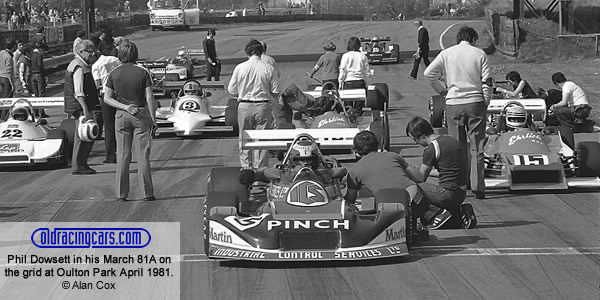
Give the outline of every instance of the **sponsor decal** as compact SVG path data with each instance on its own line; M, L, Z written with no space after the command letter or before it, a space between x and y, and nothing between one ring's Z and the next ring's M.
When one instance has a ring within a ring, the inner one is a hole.
M210 228L210 239L213 240L228 243L233 243L233 239L231 235L230 235L225 232L217 232L212 228Z
M373 52L379 52L380 50L380 48L376 47L374 47L373 50Z
M541 154L534 154L530 155L513 155L514 166L515 165L549 165L549 160L547 155Z
M286 202L292 205L297 206L319 206L324 205L328 203L328 199L327 194L325 190L322 185L315 181L309 180L301 181L294 184L290 189L287 195Z
M242 231L258 226L269 214L263 214L259 216L258 216L239 218L235 216L228 216L224 218L225 220L239 230Z
M319 122L317 125L318 128L322 127L328 124L335 123L340 123L345 124L345 119L342 117L338 116L334 116L329 118L321 120Z
M288 252L278 253L278 258L283 259L323 259L324 257L322 252L314 251L304 251L302 252Z
M267 223L267 230L280 229L337 229L350 230L350 220L268 220Z
M509 138L508 145L509 146L510 146L521 140L528 140L531 142L540 144L544 145L543 140L541 135L537 133L533 132L528 132L524 134L517 134L513 135Z
M12 128L10 129L19 128L19 124L9 124L7 128Z
M24 150L20 148L20 144L0 144L0 153L16 153L25 152Z
M261 259L265 259L265 254L263 253L254 251L238 250L219 248L217 248L212 251L212 255L217 256L222 256L240 258Z
M282 198L286 195L289 190L290 187L286 186L280 186L274 185L270 187L269 192L270 196L274 198Z
M385 231L385 240L388 241L400 239L404 239L406 235L405 234L405 228L403 227L398 231L394 230L394 228L390 228Z
M336 252L334 256L335 259L358 259L365 258L382 256L382 252L378 249L374 249L372 250L362 250L352 251L340 252Z

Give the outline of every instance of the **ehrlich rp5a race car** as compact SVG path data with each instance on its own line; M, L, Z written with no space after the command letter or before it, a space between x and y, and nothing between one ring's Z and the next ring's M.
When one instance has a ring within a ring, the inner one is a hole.
M54 164L58 166L66 166L72 149L67 136L68 131L73 133L75 129L57 128L50 128L46 120L34 116L34 109L62 107L64 102L62 97L44 97L32 98L0 98L0 108L9 110L8 118L0 124L0 167L36 165L37 164Z
M360 40L363 45L361 48L361 52L362 52L367 56L369 63L385 63L389 62L394 63L400 63L400 59L399 54L400 49L398 44L387 44L386 42L392 41L390 37L384 37L380 38L376 36L371 37L373 38L361 38Z
M364 260L407 255L411 244L410 210L408 193L401 189L384 190L373 197L361 199L360 205L346 201L342 196L340 181L348 172L334 160L321 154L315 139L307 134L301 134L292 141L282 163L263 170L250 170L237 167L215 168L210 172L204 210L204 229L205 253L210 258L279 261L311 261ZM249 185L257 181L268 183L265 197L250 197ZM335 144L336 140L321 140L320 147Z

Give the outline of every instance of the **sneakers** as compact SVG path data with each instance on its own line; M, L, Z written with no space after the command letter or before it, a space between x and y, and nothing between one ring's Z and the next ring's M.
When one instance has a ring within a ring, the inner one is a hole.
M438 229L444 225L452 216L450 212L448 210L444 209L441 211L435 216L428 228L430 230L434 230Z
M473 207L470 203L466 203L461 205L461 216L464 230L465 229L472 229L476 227L477 221L476 217L474 213Z

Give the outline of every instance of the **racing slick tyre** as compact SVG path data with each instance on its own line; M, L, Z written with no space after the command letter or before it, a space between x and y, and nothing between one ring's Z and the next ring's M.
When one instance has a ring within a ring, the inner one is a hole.
M374 90L367 90L366 101L366 107L373 109L371 110L376 110L383 111L386 103L389 103L389 89L387 83L374 83Z
M447 124L445 118L445 98L440 95L435 95L430 98L429 106L430 118L430 122L433 128L439 128L446 127Z
M60 139L62 140L61 147L59 151L60 160L57 163L59 167L65 167L67 166L69 161L69 157L67 156L67 152L72 152L72 149L71 151L67 151L68 146L68 142L67 135L65 131L60 129L53 129L49 131L47 135L47 139Z
M579 142L576 147L576 156L578 160L578 177L589 177L600 176L600 158L598 155L600 152L600 143L596 142L588 141L583 142Z
M560 133L561 138L562 142L566 144L569 148L574 149L575 149L574 135L572 130L569 128L565 126L551 126L546 128L546 130L551 130L556 133Z
M64 151L64 155L66 156L67 162L71 160L74 142L75 133L76 129L75 119L63 119L59 127L59 130L61 130L65 132L66 137L66 141Z
M400 63L399 46L398 44L392 44L391 57L396 58L396 59L395 63L398 64Z
M239 133L238 114L238 104L239 104L236 99L232 98L228 100L228 102L227 106L225 110L225 125L228 126L232 126L234 130L233 131L232 135L236 135Z

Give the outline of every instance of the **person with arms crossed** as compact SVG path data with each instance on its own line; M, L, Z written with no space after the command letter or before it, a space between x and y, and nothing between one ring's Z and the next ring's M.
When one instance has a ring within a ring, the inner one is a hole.
M416 51L413 55L414 61L412 70L409 76L409 79L417 80L418 68L422 59L426 67L428 67L430 63L429 56L429 36L428 31L423 25L422 20L415 20L414 24L418 31L418 47Z
M82 40L77 49L74 58L68 66L65 73L64 96L64 111L73 116L76 120L76 133L78 128L84 122L93 118L92 110L99 105L99 101L97 92L91 71L91 66L96 60L95 54L97 50L91 40ZM72 175L79 175L96 174L96 171L89 167L88 162L88 158L94 143L94 141L87 142L80 139L78 134L75 133L72 160ZM81 116L85 117L80 120Z
M425 215L423 224L430 224L430 229L439 229L452 217L456 220L462 220L461 227L468 229L474 228L477 222L471 203L463 204L466 196L467 174L467 166L463 148L456 138L446 135L435 134L433 129L429 122L419 116L410 120L406 128L406 135L412 137L417 144L425 147L421 166L415 170L417 184L425 193L427 198L432 205ZM434 167L439 171L439 184L434 184L426 181Z
M151 75L147 70L135 64L138 57L138 48L133 42L125 41L118 47L118 57L122 64L114 69L108 76L104 89L104 102L117 109L115 120L115 125L117 141L117 165L115 190L118 201L126 201L129 194L130 185L129 178L129 172L132 155L132 147L134 140L138 145L138 174L139 184L143 189L145 202L155 200L150 161L152 134L158 126L155 118L156 105L153 93Z
M243 130L253 129L262 130L272 129L273 123L272 105L278 101L279 87L275 68L271 65L261 60L261 56L263 53L263 45L257 40L253 39L245 45L245 52L248 57L247 61L237 65L234 70L230 81L228 85L228 92L232 95L237 98L239 104L238 109L238 117L240 149L240 161L242 167L262 168L268 166L268 150L260 150L250 151L241 149L241 142Z
M475 47L478 37L477 32L472 27L462 26L457 33L457 45L453 46L442 51L425 70L424 75L434 90L440 94L445 96L446 112L448 123L448 133L457 139L463 145L467 161L471 163L471 168L467 170L472 183L468 183L477 199L485 199L484 164L483 146L485 138L487 107L491 98L493 84L491 70L487 56L483 50ZM439 79L443 74L445 79L445 85ZM475 160L471 159L471 152L475 153Z
M216 30L213 28L209 28L207 32L207 37L202 41L203 46L203 50L206 58L206 64L207 68L206 72L207 76L207 81L211 81L211 78L214 77L215 81L220 81L221 63L217 56L216 43L214 38L216 35Z

